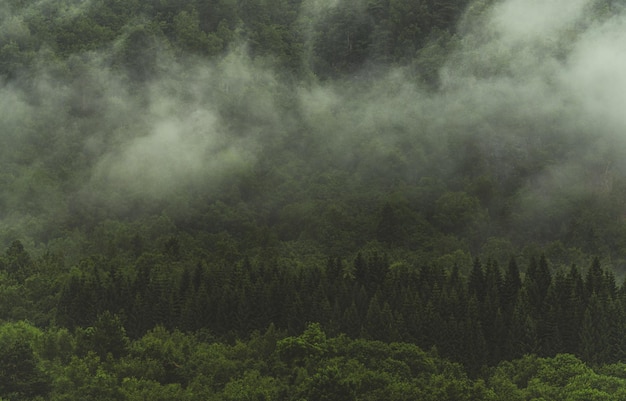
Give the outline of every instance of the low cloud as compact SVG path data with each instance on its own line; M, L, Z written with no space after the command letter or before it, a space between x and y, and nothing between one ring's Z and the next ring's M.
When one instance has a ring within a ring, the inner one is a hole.
M84 205L94 202L117 211L129 199L141 203L176 201L186 191L219 193L222 183L259 165L297 160L302 172L288 171L295 175L336 166L347 169L356 180L373 175L400 174L400 179L416 183L425 174L441 174L441 179L451 179L464 155L464 139L474 143L497 176L505 181L515 174L515 168L533 169L520 192L525 194L514 207L520 210L536 210L528 200L543 196L548 204L568 195L581 172L592 166L609 175L626 173L626 165L620 151L626 126L626 49L626 19L623 13L601 14L591 0L544 2L533 0L509 0L486 6L484 2L474 2L449 46L453 49L439 73L440 87L425 90L406 66L380 67L374 75L358 74L338 80L287 82L268 63L248 56L245 44L234 46L224 56L210 60L170 54L165 45L154 50L158 68L142 83L132 82L116 62L122 43L72 56L66 65L55 64L43 45L33 57L42 60L31 78L0 87L0 121L3 158L69 181L53 198L78 197ZM22 16L0 6L0 31L4 38L28 38ZM304 1L300 23L307 27L317 23L314 17L339 5L339 1ZM59 15L81 12L88 3L77 2ZM554 150L557 143L564 144L552 158L541 155L542 147ZM611 168L595 166L604 154L611 158ZM530 166L534 158L555 161L545 166ZM12 182L22 182L32 175L17 173ZM9 206L19 205L26 195L16 197ZM10 152L27 144L33 151ZM45 194L35 192L34 197L45 201ZM50 209L61 215L62 206Z

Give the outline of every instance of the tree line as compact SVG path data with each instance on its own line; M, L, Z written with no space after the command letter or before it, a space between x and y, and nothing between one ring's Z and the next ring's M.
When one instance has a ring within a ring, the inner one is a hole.
M514 257L504 269L491 259L484 264L477 257L471 267L454 265L447 269L393 261L378 252L360 253L352 260L331 256L325 264L298 267L286 264L252 262L247 258L235 263L208 263L202 260L184 261L173 242L169 254L143 254L129 267L102 256L85 259L79 266L61 274L53 269L55 259L49 256L34 262L17 240L7 251L1 265L4 279L3 296L27 295L14 305L4 305L3 317L15 319L26 318L43 326L54 324L73 330L91 326L105 313L115 316L131 338L136 339L157 326L189 333L205 331L224 341L242 338L271 326L291 335L301 332L311 322L319 323L331 334L389 342L409 342L425 349L437 348L442 356L463 364L471 372L528 354L548 357L568 352L594 365L618 362L624 358L626 325L626 289L617 283L611 270L602 268L597 257L589 267L552 270L546 256L531 258L527 266L520 270Z
M626 365L619 363L593 367L568 353L546 358L530 355L504 362L476 376L469 376L461 365L442 358L435 349L426 351L412 344L397 342L388 343L361 338L352 339L344 335L329 335L321 325L313 323L291 336L272 327L234 342L220 342L205 333L191 334L158 326L136 339L127 336L116 316L104 312L93 325L73 332L55 325L41 329L26 322L0 323L0 398L10 400L116 400L123 401L146 400L264 400L269 399L360 400L383 399L394 401L417 399L429 401L494 401L503 399L519 401L535 398L562 400L623 400L626 384Z

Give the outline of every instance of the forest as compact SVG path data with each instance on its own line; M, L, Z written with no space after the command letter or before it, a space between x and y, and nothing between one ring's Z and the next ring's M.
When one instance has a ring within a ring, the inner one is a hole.
M0 400L439 400L623 400L626 396L626 118L626 0L613 0L191 0L3 0L0 9Z

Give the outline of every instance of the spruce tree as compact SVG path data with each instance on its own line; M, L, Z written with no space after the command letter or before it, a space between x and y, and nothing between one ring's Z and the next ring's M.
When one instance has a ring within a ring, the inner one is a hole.
M485 277L481 262L480 262L479 258L475 258L472 269L470 272L468 279L468 294L471 296L475 296L479 303L483 301L486 293L486 288Z

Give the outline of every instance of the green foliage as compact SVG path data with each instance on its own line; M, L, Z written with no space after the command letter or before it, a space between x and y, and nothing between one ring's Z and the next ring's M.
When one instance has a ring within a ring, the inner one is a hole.
M277 351L283 360L289 364L306 365L311 359L315 360L327 353L326 337L319 324L312 324L308 326L303 335L297 338L289 337L279 341L277 344Z
M265 334L231 344L204 340L201 333L194 335L157 328L141 338L130 342L128 355L115 359L109 354L103 359L90 349L85 355L79 348L67 347L59 354L59 344L79 342L80 332L74 336L67 331L52 328L42 331L25 323L5 324L0 326L3 366L1 389L3 398L64 400L85 399L139 400L148 397L158 400L176 399L189 400L224 399L228 400L297 399L372 399L405 400L409 397L425 400L512 400L543 399L566 400L617 400L624 395L625 369L621 364L607 365L593 369L572 354L561 354L546 359L529 354L523 358L503 362L481 373L481 378L469 378L463 367L408 343L390 343L337 336L328 336L319 324L312 324L295 336L277 338L273 328ZM271 342L277 346L267 348Z
M132 377L126 377L122 380L121 389L122 399L132 401L138 401L148 399L158 401L165 401L174 399L184 401L197 399L197 397L193 397L190 391L184 390L180 384L174 384L162 385L154 381Z
M202 54L215 55L220 53L224 46L223 39L218 36L214 33L207 33L201 30L199 16L196 10L190 12L183 10L174 17L173 22L173 26L174 34L176 38L176 42L182 50L196 52Z
M577 150L580 131L533 132L536 127L490 114L488 122L450 126L423 118L445 103L455 112L457 83L439 73L455 62L448 57L472 38L457 36L456 25L469 2L393 0L289 1L285 0L217 1L136 0L46 1L9 0L0 7L0 242L7 250L0 255L0 398L14 400L172 400L314 399L319 400L617 400L626 397L624 367L618 362L626 358L626 286L618 284L626 258L624 218L625 181L617 172L620 154L586 155ZM153 158L158 165L172 157L154 187L169 187L155 199L141 195L151 185L123 159ZM581 177L570 191L557 192L549 177L560 163L570 166L579 158ZM596 19L610 17L612 4L600 1L591 10ZM193 171L166 182L169 172L188 162ZM488 14L490 1L472 3L470 14ZM437 98L409 109L406 99ZM483 139L482 131L494 131L494 141ZM524 131L511 140L508 131Z
M128 353L129 341L119 316L111 314L108 310L98 316L93 326L83 329L79 329L77 336L77 349L84 352L88 350L96 353L102 359L106 359L109 354L115 358L120 358Z
M0 397L9 399L24 400L47 395L50 390L50 377L43 371L38 355L34 352L35 345L42 335L40 331L27 323L3 324L0 329Z
M242 378L229 381L224 387L223 396L225 400L234 401L261 400L276 399L281 396L282 389L281 383L272 377L262 377L257 370L250 370L245 372Z
M333 352L320 326L308 322L318 321L332 334L342 333L374 340L411 342L426 348L436 346L441 355L463 363L471 374L477 374L484 366L531 353L549 357L563 352L572 353L595 365L616 362L623 357L623 337L626 315L623 311L622 287L616 285L613 276L595 260L584 277L577 268L553 274L546 258L531 258L523 279L515 259L511 260L504 273L494 260L483 264L477 257L472 268L458 266L450 271L417 263L394 263L376 250L358 254L351 263L332 257L325 264L296 267L284 262L245 259L235 265L198 262L188 245L169 235L155 241L151 252L143 251L130 267L120 268L115 264L133 259L134 247L128 243L131 233L121 233L122 256L103 248L109 257L99 256L83 260L79 266L68 273L60 260L50 256L33 260L17 241L9 247L5 259L15 266L27 266L4 271L0 294L10 301L4 308L6 318L34 317L45 326L53 321L62 326L45 337L45 353L51 359L67 361L72 351L82 357L91 351L101 359L123 359L134 353L129 341L151 334L136 345L148 346L148 339L168 338L172 332L181 334L180 344L194 344L181 333L209 329L218 339L241 338L271 327L291 335L307 327L303 336L286 338L270 345L284 363L313 372L310 361ZM155 352L149 363L153 372L148 378L167 385L167 376L189 379L180 362L189 356L185 348L156 342L155 349L168 350L166 356ZM34 271L21 285L15 275ZM75 337L70 341L65 327L72 329ZM214 368L207 367L206 374L210 377Z
M521 360L510 363L506 362L497 367L491 375L490 383L497 394L512 400L534 399L579 400L587 399L592 400L617 400L622 394L623 378L618 375L606 374L599 374L572 355L560 354L553 358L546 358L526 357Z

